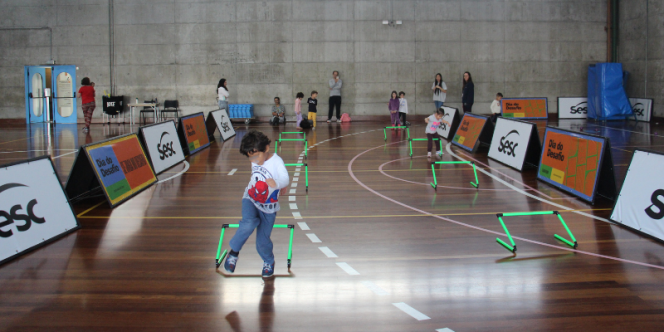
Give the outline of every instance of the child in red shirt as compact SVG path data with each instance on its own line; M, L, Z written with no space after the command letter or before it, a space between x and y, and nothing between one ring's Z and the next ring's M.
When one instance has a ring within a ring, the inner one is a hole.
M85 126L83 129L83 133L88 133L92 117L93 112L95 108L95 88L94 90L95 83L90 81L89 77L84 77L81 81L82 86L79 90L79 94L81 98L82 102L82 109L84 114L85 120Z

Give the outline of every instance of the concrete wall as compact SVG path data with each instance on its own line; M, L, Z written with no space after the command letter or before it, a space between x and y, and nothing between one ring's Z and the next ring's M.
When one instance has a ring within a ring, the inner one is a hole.
M652 0L634 0L630 1L622 1L620 5L618 57L618 61L623 63L624 69L630 72L626 89L628 96L633 97L654 99L653 112L655 116L664 117L664 7L664 2Z
M462 72L471 71L475 82L475 112L486 113L497 91L508 97L549 97L550 112L556 111L556 96L585 96L587 64L606 60L606 0L534 0L322 1L114 0L115 76L118 94L141 99L178 99L185 113L214 109L216 82L223 77L228 79L232 103L254 103L259 116L267 115L274 96L280 96L290 113L295 94L300 90L307 96L313 88L320 92L319 114L327 114L328 83L332 70L339 70L344 81L342 110L353 115L387 114L387 101L392 90L406 91L412 113L425 114L433 110L431 83L436 72L441 72L449 88L447 104L460 108ZM54 57L58 64L77 64L79 78L89 76L97 85L98 95L109 88L109 29L108 0L5 0L0 3L0 24L3 28L45 26L53 27ZM48 33L44 31L0 31L0 118L24 118L22 65L48 61ZM388 19L402 20L403 24L395 28L380 23Z

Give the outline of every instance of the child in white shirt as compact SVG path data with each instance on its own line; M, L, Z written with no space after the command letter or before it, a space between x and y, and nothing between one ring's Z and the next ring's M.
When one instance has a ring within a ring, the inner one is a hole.
M497 119L497 118L501 113L502 108L502 104L501 101L503 97L502 93L498 92L500 93L497 93L496 98L492 103L490 107L492 112L491 121L495 123Z
M401 124L405 126L410 124L406 122L406 117L408 113L408 104L406 99L405 98L405 92L401 91L400 93L399 91L399 110L400 120Z

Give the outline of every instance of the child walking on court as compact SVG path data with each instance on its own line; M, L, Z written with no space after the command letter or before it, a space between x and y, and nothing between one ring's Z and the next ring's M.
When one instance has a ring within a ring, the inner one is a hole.
M497 118L501 113L502 108L501 101L503 97L503 94L499 92L499 93L496 94L496 98L495 99L492 103L490 107L492 112L491 121L495 123L497 120Z
M298 92L296 96L296 97L294 105L294 111L296 115L296 124L297 130L302 130L301 124L302 120L301 109L301 100L303 99L304 95L302 92Z
M278 201L280 190L288 186L289 182L289 176L282 159L277 154L270 151L271 140L261 132L252 129L241 140L240 153L248 157L252 167L251 179L243 195L242 202L242 219L239 223L239 227L236 233L230 241L231 250L224 264L224 269L230 273L234 273L240 250L256 228L256 248L258 253L264 261L262 272L264 278L273 276L275 262L273 252L273 244L270 238L276 218L276 213L281 209Z
M405 92L401 91L400 93L399 91L399 109L400 121L403 126L406 126L410 124L406 121L406 117L408 112L408 106L407 101L405 98Z
M316 126L317 106L317 98L318 92L314 90L314 91L311 92L311 96L308 100L309 107L308 110L308 120L312 121L312 126L315 131Z
M391 98L388 104L388 108L390 112L391 118L391 124L396 127L400 125L399 116L399 101L398 96L396 91L392 91L391 96Z
M431 158L432 145L434 144L433 138L437 138L442 141L442 137L437 133L437 129L441 126L444 114L444 110L442 108L438 108L435 113L424 119L427 124L425 132L427 136L428 143L427 144L427 158ZM440 141L435 144L436 150L436 158L442 158L442 151L440 151Z

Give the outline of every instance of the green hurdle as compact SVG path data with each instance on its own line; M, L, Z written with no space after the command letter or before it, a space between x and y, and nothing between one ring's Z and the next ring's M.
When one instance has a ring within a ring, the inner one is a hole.
M405 129L407 133L407 137L410 141L409 127L405 126L400 127L396 127L392 126L393 127L384 127L384 140L387 141L387 138L386 129Z
M305 167L305 171L306 191L308 194L308 164L306 163L294 163L292 164L283 164L287 167L294 167L292 166L299 167L303 166Z
M281 132L283 133L279 133L279 138L275 143L275 151L277 151L279 146L279 143L283 141L300 141L304 142L305 146L304 150L305 154L305 157L309 158L308 157L308 143L306 139L306 133L302 132ZM294 139L292 138L282 138L282 134L302 134L303 138Z
M409 137L410 155L411 159L413 155L412 141L425 141L429 139L427 138L416 138L410 139ZM440 145L440 150L442 153L443 149L443 143L441 139L439 138L433 138L434 141L439 141Z
M478 188L479 188L479 183L475 164L471 161L439 161L432 163L431 167L433 175L434 182L429 184L436 190L437 190L437 181L435 173L435 168L434 168L436 164L471 164L473 167L473 169L475 177L475 183L471 182L470 183L473 187Z
M227 228L239 228L239 224L224 224L223 223L215 261L216 268L218 269L229 250L224 250L222 254L221 251L222 246L226 227ZM290 271L292 257L292 249L294 230L294 225L290 224L275 224L272 228L289 228L290 230L289 250L288 251L287 266Z
M552 214L557 215L560 221L564 227L571 239L571 241L566 239L558 234L554 234L554 237L562 242L575 249L577 248L578 244L574 236L566 224L562 217L558 211L535 211L531 212L507 213L500 213L496 215L498 218L507 236L511 243L511 246L499 238L496 238L496 242L515 255L517 249L514 241L510 233L503 220L503 217L520 216L545 215L549 215Z

